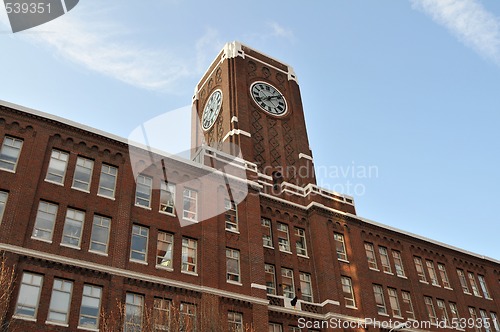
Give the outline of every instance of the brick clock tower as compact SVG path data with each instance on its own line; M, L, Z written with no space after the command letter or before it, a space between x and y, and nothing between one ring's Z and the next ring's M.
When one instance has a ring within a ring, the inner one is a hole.
M241 155L245 160L255 164L260 173L273 177L275 181L285 181L301 186L316 182L315 178L312 155L309 145L299 87L293 69L287 65L237 42L232 42L226 44L197 85L193 99L193 122L192 145L195 150L204 144L234 155L238 153L236 146L241 150Z

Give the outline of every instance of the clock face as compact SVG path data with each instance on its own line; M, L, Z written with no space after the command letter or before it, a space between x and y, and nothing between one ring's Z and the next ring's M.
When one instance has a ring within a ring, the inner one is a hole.
M273 86L267 83L261 81L257 81L252 84L250 88L251 95L256 104L263 110L270 114L277 116L283 116L287 111L287 104L285 99L282 93L277 89Z
M208 130L212 127L216 120L220 111L222 102L222 91L218 89L211 94L206 103L202 115L202 127L204 131Z

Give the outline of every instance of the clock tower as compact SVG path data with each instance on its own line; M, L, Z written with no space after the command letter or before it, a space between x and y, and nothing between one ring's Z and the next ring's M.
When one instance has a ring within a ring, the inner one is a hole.
M315 178L312 155L309 145L299 87L295 73L291 67L260 52L254 50L238 42L232 42L226 44L197 85L193 99L193 122L192 145L195 150L204 144L234 155L238 153L235 146L239 147L242 158L256 165L259 172L271 177L276 181L284 181L301 186L316 182Z

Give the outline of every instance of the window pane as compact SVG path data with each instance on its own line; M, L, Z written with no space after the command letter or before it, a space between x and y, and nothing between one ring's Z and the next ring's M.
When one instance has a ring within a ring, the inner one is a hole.
M280 251L290 252L291 251L290 247L289 234L289 230L288 225L280 223L278 223L278 239L279 247Z
M234 231L238 231L238 219L237 206L233 201L226 199L225 202L225 226L226 230Z
M375 253L373 244L369 243L366 243L364 244L365 248L365 252L366 254L369 267L369 268L378 270L378 268Z
M175 194L175 186L174 184L162 182L161 184L160 197L160 211L171 214L174 214Z
M307 247L306 243L305 230L299 228L295 228L295 232L296 248L297 254L300 255L307 256Z
M172 265L173 251L173 235L168 233L162 232L158 232L157 245L157 257L156 264L163 267L172 268L173 264Z
M73 180L73 184L72 187L78 189L86 191L90 191L90 184L93 170L94 162L93 160L87 159L82 157L78 157L77 162L75 168L75 172Z
M23 142L22 140L14 138L7 136L5 136L2 146L0 150L0 169L12 171L16 170L18 160L20 155Z
M34 318L36 317L39 301L43 278L41 275L31 274L33 273L24 272L22 278L21 285L19 291L15 313L16 315L29 317Z
M68 322L68 318L70 306L71 298L72 287L73 283L72 282L59 279L54 279L52 294L50 302L49 311L47 320L55 322L66 323Z
M276 283L275 268L274 266L269 264L265 264L266 282L266 288L267 294L277 295L276 294Z
M142 175L138 175L136 183L136 205L147 207L150 207L151 201L152 182L152 178Z
M34 227L32 237L45 240L50 241L52 240L53 230L56 218L58 207L57 205L42 201L40 201L38 209Z
M142 328L142 319L144 303L144 296L130 293L126 293L125 321L124 332L141 332Z
M79 327L93 328L96 329L99 327L99 315L101 298L102 288L97 286L88 285L84 285L82 300L81 305L79 323Z
M85 218L85 214L84 212L72 209L68 209L67 212L63 231L63 235L61 243L78 248L80 248L80 244L82 233L83 223Z
M293 275L293 270L285 268L281 268L282 280L282 284L283 296L292 299L295 297L295 291Z
M336 245L337 258L343 260L347 260L347 255L345 245L344 235L338 233L334 233L334 238Z
M182 271L197 273L197 264L196 266L197 258L197 242L198 241L186 238L182 238Z
M111 220L112 219L97 215L94 215L92 230L90 249L91 251L95 251L105 253L107 253L108 250L109 236Z
M104 196L114 198L115 196L116 182L117 172L117 168L109 165L103 164L101 171L99 187L98 194Z
M64 183L64 181L69 155L68 153L53 149L51 154L51 158L49 164L46 177L46 180L62 184Z
M1 191L0 192L0 223L2 222L5 209L6 203L7 205L8 194L7 192Z
M261 220L263 239L263 244L264 246L272 248L273 247L272 238L271 220L270 220L266 218L262 218Z
M148 228L136 225L133 225L132 231L131 246L131 251L130 258L133 260L146 261L147 253L147 247L149 232Z
M183 218L190 220L196 221L197 219L197 197L198 193L192 189L188 189L186 188L183 192Z

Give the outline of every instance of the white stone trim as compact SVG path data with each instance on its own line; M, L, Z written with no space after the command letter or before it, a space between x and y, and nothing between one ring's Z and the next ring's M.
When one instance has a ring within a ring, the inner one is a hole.
M238 122L238 118L235 116L234 115L231 119L231 123Z
M251 137L251 134L245 131L238 129L234 129L230 131L224 136L224 137L222 141L224 141L230 136L239 135L243 135L249 137Z
M131 271L106 265L98 264L88 261L84 261L53 254L12 245L1 243L0 250L2 250L21 255L24 255L40 259L47 260L58 263L70 265L111 274L127 278L132 278L148 282L165 285L173 287L186 289L198 292L206 293L239 300L261 305L268 305L269 300L218 289L189 283Z
M299 159L303 158L307 159L311 161L313 161L313 158L311 156L301 153L299 153Z
M251 288L254 288L263 290L267 290L267 287L264 285L259 284L255 283L251 283Z

